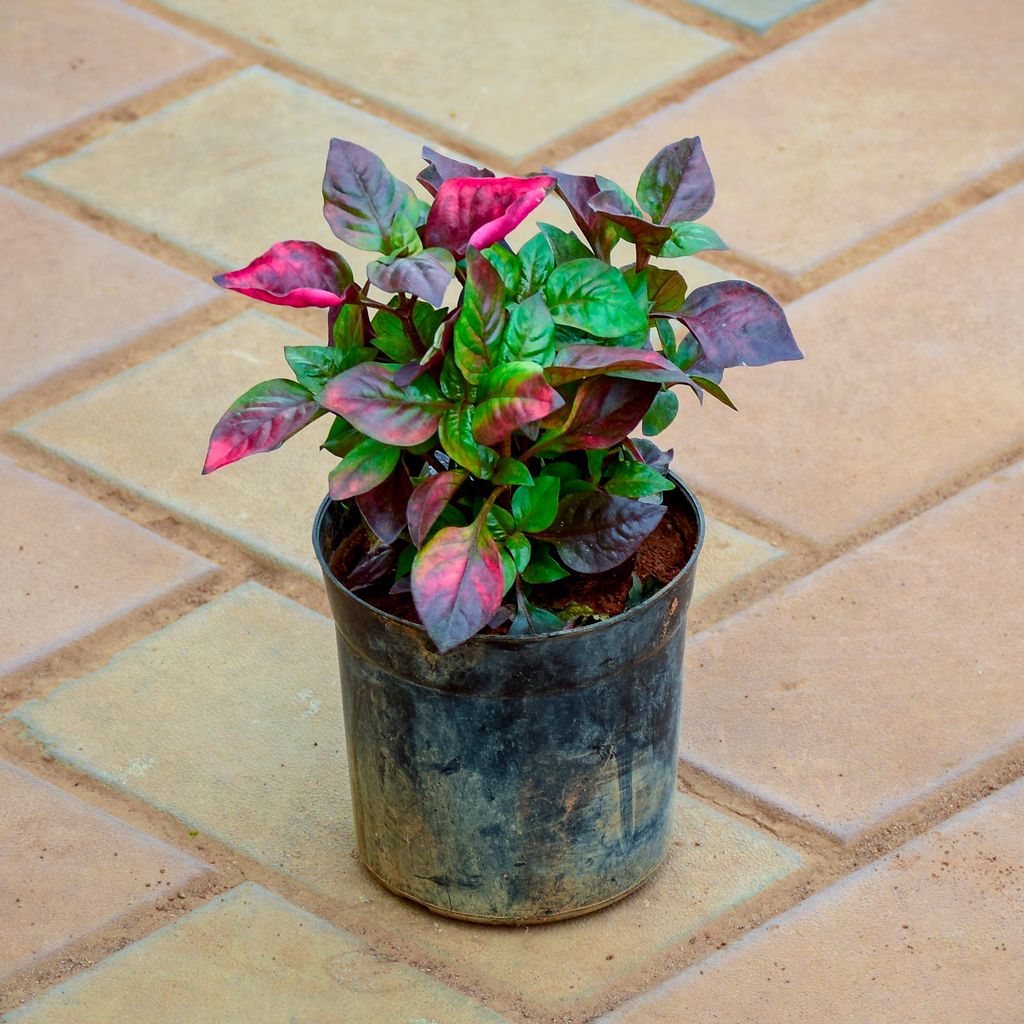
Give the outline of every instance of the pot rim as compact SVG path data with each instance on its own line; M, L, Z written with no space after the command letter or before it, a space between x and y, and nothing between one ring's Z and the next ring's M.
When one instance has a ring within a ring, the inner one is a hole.
M686 563L673 579L633 607L604 620L583 626L527 636L512 636L501 634L476 634L459 646L464 647L479 644L502 646L521 646L553 638L576 637L609 627L645 610L657 601L663 599L689 574L693 572L706 536L706 519L700 503L686 483L671 469L668 475L689 505L694 514L697 530L694 547ZM400 624L404 628L420 632L429 640L427 632L423 625L387 612L368 602L349 589L333 574L320 543L321 526L328 510L335 503L328 493L322 501L314 518L312 533L313 548L322 571L348 598L382 619Z

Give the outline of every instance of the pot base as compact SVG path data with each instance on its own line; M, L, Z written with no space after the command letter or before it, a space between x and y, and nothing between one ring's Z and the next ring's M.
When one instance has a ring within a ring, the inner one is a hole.
M415 903L441 916L469 923L496 926L526 926L563 921L582 916L607 908L634 893L646 884L659 870L663 861L637 882L614 896L586 906L549 915L529 918L511 918L485 917L463 914L418 898L392 885L377 874L360 857L360 864L376 881L393 894Z

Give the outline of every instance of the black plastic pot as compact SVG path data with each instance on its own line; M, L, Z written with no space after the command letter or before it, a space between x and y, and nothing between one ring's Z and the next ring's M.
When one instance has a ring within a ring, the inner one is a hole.
M358 852L367 869L388 888L443 914L483 922L524 924L573 916L603 907L634 890L656 870L668 847L672 828L686 615L705 526L699 503L681 481L673 477L677 489L666 496L691 515L697 541L687 565L672 582L633 609L598 624L537 637L478 636L443 656L436 653L423 627L384 613L345 589L329 569L331 554L358 520L327 498L318 511L312 535L336 624Z

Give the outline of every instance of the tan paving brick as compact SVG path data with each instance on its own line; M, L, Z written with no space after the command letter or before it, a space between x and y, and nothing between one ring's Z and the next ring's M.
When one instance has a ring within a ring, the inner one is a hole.
M376 7L351 0L334 6L329 14L314 0L293 0L286 19L272 0L160 0L169 7L201 19L348 86L373 95L448 132L514 159L691 71L729 48L725 42L646 9L616 0L564 0L555 6L542 0L521 0L510 20L508 6L493 0L475 3L470 14L459 4L424 5L413 0L393 0L384 18Z
M0 929L0 977L7 975L120 917L129 908L157 900L207 869L204 864L93 808L7 763L0 760L0 903L3 925Z
M461 975L525 998L543 1013L598 995L626 972L686 938L731 907L744 902L799 866L799 856L784 846L696 800L680 798L676 842L665 867L645 889L617 907L586 919L522 931L469 926L441 920L385 893L357 866L332 625L325 619L255 585L245 585L129 649L103 669L66 686L45 701L27 703L15 714L53 755L122 788L353 908L369 908L376 922L426 948Z
M317 344L321 339L298 331L269 316L252 310L21 425L16 432L67 456L99 474L255 549L272 560L320 577L309 539L313 515L327 490L327 475L338 459L317 449L329 429L325 420L288 441L285 450L249 458L204 477L200 473L211 429L232 401L261 380L291 375L282 353L283 345Z
M202 478L199 471L211 428L232 400L260 380L290 375L280 350L284 344L314 344L320 339L302 334L261 313L251 311L20 425L15 432L179 513L195 519L271 559L320 579L310 540L312 518L327 489L326 475L338 460L317 448L328 430L325 420L287 442L286 451L253 457ZM712 520L706 549L702 557L697 593L699 600L780 554L775 548ZM137 424L175 423L174 431L148 431L142 441Z
M1024 464L1016 465L691 640L687 653L687 689L681 756L843 837L850 837L1023 737L1024 576L1021 572L1020 546L1024 521Z
M213 570L210 563L75 494L0 458L0 560L3 582L0 593L0 675L27 664L172 590Z
M917 0L877 1L705 88L689 100L663 110L570 161L567 169L592 168L632 188L646 160L665 144L683 136L701 135L718 187L718 201L707 219L734 248L791 274L801 273L1024 153L1024 77L1018 73L1019 55L1024 47L1024 23L1017 0L990 0L981 16L971 5Z
M1024 784L1018 783L950 820L939 828L758 929L731 948L700 963L622 1011L600 1019L602 1024L682 1024L696 1019L725 1024L795 1024L799 1022L869 1022L873 1024L926 1024L951 1020L963 1024L1017 1024L1024 1014L1024 844L1020 824L1024 811Z
M63 687L45 702L28 702L13 713L59 756L111 784L138 794L155 806L322 891L354 903L375 889L353 866L354 832L347 812L349 797L334 631L330 621L254 584L245 585L127 649L102 669Z
M693 601L699 602L722 588L733 584L752 572L783 556L784 552L761 540L713 518L708 518L705 543L699 558Z
M29 3L8 3L0 6L0 107L4 112L0 127L0 152L14 148L158 85L221 55L218 49L117 0L33 0Z
M728 371L724 384L741 411L737 414L714 403L683 413L660 440L675 447L679 472L698 489L724 496L743 508L822 543L836 541L1016 443L1024 436L1024 346L1024 307L1017 284L1017 267L1024 263L1024 188L1017 187L789 307L790 321L807 358L803 362ZM956 284L939 269L956 266ZM971 370L955 369L969 359Z
M511 987L540 1019L557 1020L579 1003L597 999L624 976L673 947L680 946L730 908L743 904L801 865L795 852L699 801L680 796L673 845L664 865L648 884L631 897L599 913L559 923L521 930L472 927L436 918L422 940L445 963L461 965L493 989Z
M195 251L222 266L241 267L281 239L311 239L343 252L359 275L373 254L361 253L337 241L323 220L321 186L330 138L348 138L378 152L395 174L411 183L423 165L420 153L424 140L260 67L251 67L96 141L65 158L45 163L31 175L182 247Z
M375 955L362 941L252 883L246 883L122 951L11 1015L10 1024L117 1024L136 1019L144 1006L146 1024L179 1024L184 1020L222 1024L323 1024L346 1021L373 1024L501 1024L501 1017L410 967Z
M0 358L3 364L0 398L156 327L215 296L216 290L90 229L0 187L0 270L9 293L18 300L0 305Z

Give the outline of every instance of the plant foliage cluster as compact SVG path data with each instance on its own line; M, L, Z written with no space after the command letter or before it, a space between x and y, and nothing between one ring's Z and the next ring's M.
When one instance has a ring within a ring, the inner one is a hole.
M432 202L393 176L378 156L351 141L331 140L323 186L325 218L336 237L377 255L360 285L342 256L311 241L281 241L245 268L215 277L217 284L267 302L328 309L328 344L285 348L294 379L265 380L245 393L228 409L213 431L203 473L278 446L319 417L332 417L323 447L340 460L328 477L331 498L357 505L374 543L343 582L353 590L384 582L396 593L410 588L417 612L440 652L448 650L504 617L514 635L550 632L572 624L531 602L531 588L573 574L601 573L631 557L663 517L669 456L645 438L629 439L638 426L647 437L663 431L678 413L677 385L732 405L720 383L726 368L801 358L781 307L766 293L747 282L729 281L689 290L680 272L651 264L651 257L676 258L726 246L701 220L713 204L714 183L698 137L667 145L645 166L633 198L611 179L554 172L505 178L425 148L426 167L417 178ZM504 240L553 191L568 206L580 235L544 223L516 253ZM619 243L632 247L626 266L610 262Z

